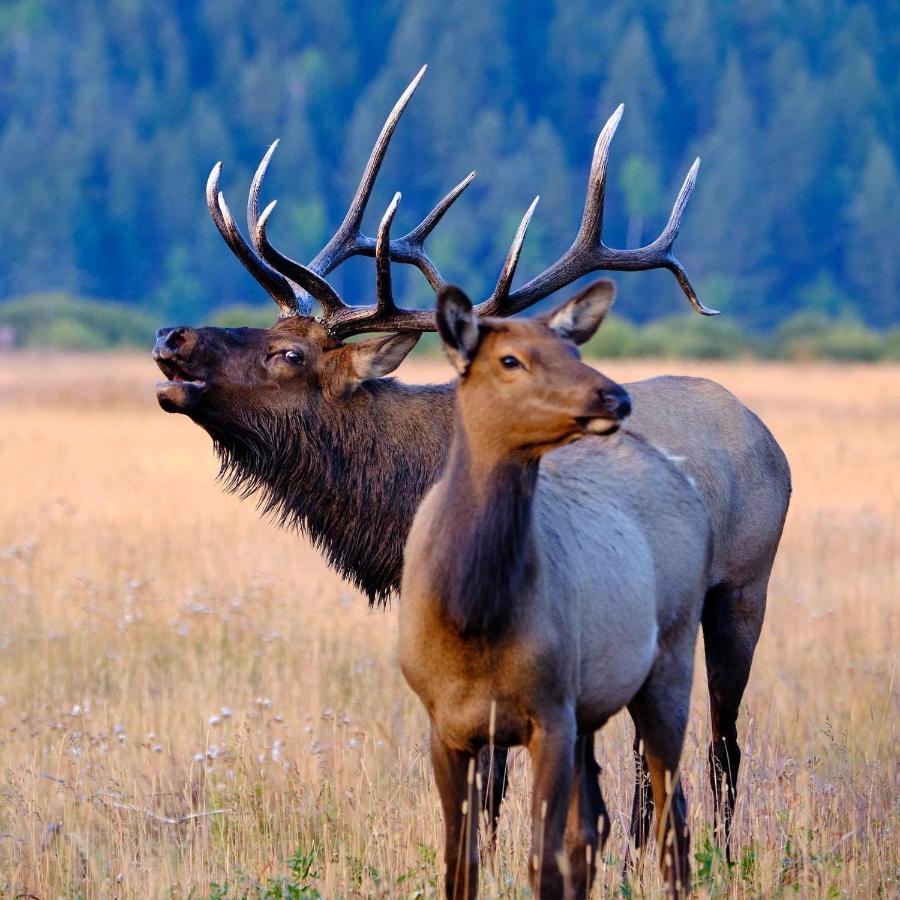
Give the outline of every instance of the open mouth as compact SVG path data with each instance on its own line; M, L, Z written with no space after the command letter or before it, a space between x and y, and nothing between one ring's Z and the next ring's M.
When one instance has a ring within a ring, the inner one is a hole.
M156 389L157 399L161 407L168 412L184 412L192 408L205 390L207 385L204 380L194 378L178 363L170 359L157 358L156 362L162 373L168 380L156 383Z
M157 384L158 388L172 384L181 385L199 390L206 388L206 382L201 379L193 379L187 371L177 363L169 359L156 359L157 365L168 380Z

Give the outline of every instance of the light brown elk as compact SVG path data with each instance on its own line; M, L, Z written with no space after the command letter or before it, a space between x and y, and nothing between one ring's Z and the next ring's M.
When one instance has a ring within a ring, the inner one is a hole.
M442 341L459 373L455 428L445 472L426 496L414 520L406 547L400 606L399 661L406 678L427 709L431 723L431 755L445 820L445 885L448 898L476 897L478 877L477 818L463 814L474 808L468 784L470 760L486 745L526 745L533 763L531 882L538 897L584 897L590 890L595 859L609 828L593 761L594 732L626 704L642 732L659 821L660 862L672 893L689 891L689 836L678 770L687 721L696 637L707 584L712 538L707 509L698 491L668 457L642 439L616 431L631 410L626 391L580 361L569 339L593 334L609 303L608 292L595 291L567 303L543 322L478 319L463 292L447 286L438 295L437 318Z
M463 179L407 236L390 237L396 199L382 220L375 239L361 232L362 218L392 134L423 73L419 74L395 105L378 138L343 223L321 252L306 267L285 257L268 242L265 228L275 203L260 213L260 192L275 146L270 147L254 177L247 205L250 244L243 238L219 190L220 164L212 168L206 198L214 222L234 253L278 304L283 314L271 329L166 327L159 332L154 355L167 380L156 388L161 408L188 416L212 436L227 486L248 495L258 491L263 510L308 534L334 568L368 594L372 602L385 599L399 588L403 547L416 507L444 465L453 427L454 401L452 385L405 385L385 378L414 346L419 332L435 329L432 311L398 310L391 289L391 261L416 265L436 290L445 282L424 249L424 242L475 175ZM705 379L661 378L626 386L638 404L631 428L680 457L706 499L714 525L715 553L703 623L712 712L711 779L728 826L740 758L735 722L764 615L768 577L780 537L791 481L783 454L765 426L727 391ZM604 126L595 149L581 226L569 250L545 271L514 291L511 284L533 205L518 230L493 292L476 309L479 314L505 316L521 310L596 269L638 270L664 266L672 270L696 310L707 313L671 251L698 171L696 162L683 185L666 228L652 244L635 250L609 249L601 239L608 152L621 112L621 106ZM377 302L369 308L345 304L324 277L348 257L361 254L376 257ZM651 810L648 779L638 777L633 824L635 840L642 842ZM344 344L350 334L395 330L401 333ZM312 298L321 304L321 316L312 317Z

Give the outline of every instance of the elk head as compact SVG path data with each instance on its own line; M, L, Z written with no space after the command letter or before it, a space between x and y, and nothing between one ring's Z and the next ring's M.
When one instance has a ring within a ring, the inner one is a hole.
M614 285L601 279L544 318L525 320L478 317L465 293L453 286L442 288L438 295L436 319L446 353L460 376L457 401L460 419L465 424L469 441L482 441L487 445L480 449L487 458L499 454L533 460L548 450L590 434L613 434L632 411L627 391L581 361L577 346L594 335L614 299Z
M248 328L165 328L158 331L154 357L168 380L157 385L157 398L164 411L185 413L201 424L222 427L256 409L276 413L302 412L313 407L318 400L331 401L350 396L362 382L393 372L421 336L415 332L395 333L345 345L334 340L320 322L306 316L280 319L270 329Z
M214 222L231 250L278 305L282 315L271 329L166 327L158 332L154 356L167 380L156 389L159 402L165 411L184 413L208 429L221 429L246 418L247 411L302 411L352 396L366 380L392 372L414 345L420 332L436 330L432 311L399 309L392 296L391 262L416 265L436 292L446 284L425 250L424 242L475 176L474 171L453 188L415 228L403 237L392 239L390 231L401 194L394 195L374 238L361 232L363 215L393 132L425 70L424 66L394 106L378 137L343 222L326 245L307 266L284 256L270 244L265 230L276 201L260 212L259 198L264 177L278 142L272 144L260 163L248 194L247 215L250 243L242 236L219 189L221 162L213 167L207 185L207 203ZM602 242L601 235L609 146L623 112L621 104L605 125L596 143L581 226L571 246L555 263L515 291L511 287L526 231L537 202L536 197L521 222L492 293L473 308L476 316L505 317L522 310L587 273L598 270L640 270L663 267L672 270L693 307L704 315L716 314L702 305L672 250L700 163L695 161L681 189L666 227L649 246L629 250L611 249ZM376 258L376 302L369 307L347 304L324 278L328 273L354 254ZM343 338L368 332L393 332L390 336L344 345ZM312 317L312 300L319 302L322 315Z

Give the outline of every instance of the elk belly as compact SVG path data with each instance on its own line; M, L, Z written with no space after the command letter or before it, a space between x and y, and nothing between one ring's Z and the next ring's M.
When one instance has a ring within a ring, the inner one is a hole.
M546 595L558 598L557 617L571 620L571 656L575 660L574 689L580 728L597 728L633 698L649 674L657 654L659 633L658 616L659 591L651 550L640 523L629 514L611 504L595 505L593 498L585 497L579 502L560 502L554 510L553 533L566 535L565 541L552 541L548 516L540 522L547 547L553 547L552 553L542 561Z
M616 629L611 629L604 637L610 639L603 641L600 652L588 654L582 659L580 690L576 709L579 729L586 730L596 729L633 699L649 674L658 651L658 629L655 620L648 627L637 630L630 627L625 631L619 632L620 642L615 640Z
M583 651L581 655L579 704L591 718L595 716L601 722L630 702L648 676L658 652L657 592L652 565L641 566L640 542L634 541L628 560L636 564L628 570L608 568L605 573L601 591L595 593L593 603L583 608L594 610L594 614L582 618Z

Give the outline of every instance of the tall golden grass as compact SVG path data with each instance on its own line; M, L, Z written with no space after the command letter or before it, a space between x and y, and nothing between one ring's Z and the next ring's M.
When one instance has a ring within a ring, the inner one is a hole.
M188 420L160 413L153 398L154 367L144 358L16 355L0 358L0 897L433 896L438 883L442 840L438 805L425 753L426 718L394 665L396 612L367 609L364 599L333 575L303 539L259 520L252 504L221 492L209 439ZM795 496L771 586L769 612L739 723L744 754L736 829L737 863L729 868L710 841L712 812L704 759L709 732L701 654L684 764L699 896L898 896L900 849L896 675L900 565L900 367L612 363L604 371L623 381L675 368L719 379L762 416L787 451L794 473ZM662 890L654 866L621 887L631 795L630 727L621 715L604 730L598 748L613 829L593 896L652 896ZM502 822L496 870L485 872L484 896L526 896L527 766L519 753ZM409 379L442 378L449 370L412 362L402 372Z

